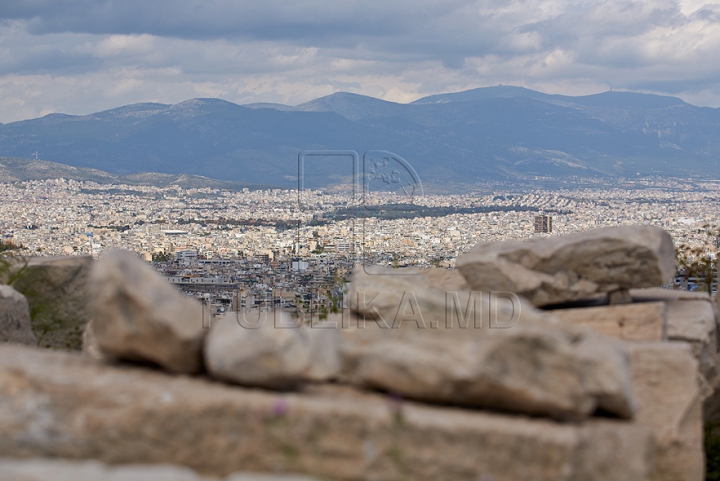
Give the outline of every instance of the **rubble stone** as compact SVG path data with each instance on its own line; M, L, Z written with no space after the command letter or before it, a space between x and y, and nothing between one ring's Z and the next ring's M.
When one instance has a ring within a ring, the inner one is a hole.
M651 479L655 481L704 481L705 460L703 453L703 422L702 403L697 380L697 362L693 357L688 344L670 341L669 343L632 343L628 344L631 354L633 383L639 407L635 419L638 424L649 428L655 436L657 444L657 468Z
M599 293L610 293L623 289L651 287L658 287L670 281L675 273L675 254L671 236L662 229L651 226L619 226L592 230L549 238L535 238L528 240L478 244L467 253L458 257L456 265L472 289L479 291L509 291L529 299L536 307L561 303L589 297Z
M29 307L25 297L10 286L0 285L0 342L4 342L31 345L36 345L37 341L32 331Z
M488 292L472 292L472 303L468 304L471 292L455 270L439 269L396 269L380 267L354 269L347 300L348 307L353 311L368 319L373 318L380 320L384 325L391 326L415 320L416 325L436 329L442 324L452 327L456 322L465 323L478 327L489 327L491 321L495 327L515 324L520 319L513 313L522 314L523 324L528 325L548 326L558 322L550 316L547 316L516 295L496 296L492 297L493 309L498 309L491 320L489 308L491 301ZM393 275L398 271L404 272L400 275Z
M662 289L638 289L630 291L635 303L652 302L662 302L666 305L667 321L667 339L673 341L682 341L690 345L693 354L698 361L700 374L701 394L704 400L704 412L706 422L720 423L720 357L718 339L719 334L717 307L708 294L704 293Z
M297 325L288 319L284 324L275 322L272 315L253 326L242 325L231 315L214 324L205 341L204 348L204 357L207 370L213 377L249 386L280 387L297 385L309 381L325 381L336 375L340 366L339 349L340 329L322 325L311 327L303 325Z
M137 367L119 367L100 364L76 354L7 345L0 347L0 456L93 459L110 464L140 463L145 464L167 463L187 467L205 475L224 476L239 470L270 473L297 473L342 481L366 479L434 481L438 479L512 481L527 479L539 481L649 481L654 464L654 441L648 430L631 422L597 419L575 424L562 424L547 420L426 405L328 384L299 392L282 394L215 383L198 377L176 376Z
M155 363L172 372L191 373L199 371L202 367L201 350L204 337L207 331L204 327L209 326L208 316L199 302L182 296L150 267L131 252L117 249L104 253L92 272L91 281L93 305L93 334L101 354L111 358Z
M414 399L506 410L565 419L580 419L590 416L599 408L626 418L631 417L634 409L628 354L619 341L564 324L515 297L514 303L497 301L491 309L489 296L473 298L470 292L445 292L433 286L424 275L369 275L361 270L353 274L348 304L359 315L350 322L331 316L332 322L344 323L342 347L342 377L345 382L391 391ZM498 319L492 320L489 314L498 315Z
M90 318L88 280L93 263L91 256L68 256L64 257L35 257L16 260L13 272L14 279L12 285L27 298L32 316L33 330L40 347L70 350L80 350L82 343L82 333Z

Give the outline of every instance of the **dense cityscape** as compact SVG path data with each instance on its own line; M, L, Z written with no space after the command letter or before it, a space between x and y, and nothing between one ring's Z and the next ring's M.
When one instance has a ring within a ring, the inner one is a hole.
M352 269L357 264L429 267L453 267L456 257L478 243L569 233L604 226L628 224L660 225L687 251L715 255L716 208L720 202L720 182L673 179L646 179L622 182L611 188L604 186L518 192L508 190L458 195L427 195L409 200L392 193L374 193L359 199L329 191L307 190L299 198L296 190L248 190L193 189L101 184L60 179L2 184L0 191L0 234L5 242L21 247L23 255L45 256L68 255L90 255L96 258L106 249L120 247L134 251L189 295L206 297L217 310L276 307L325 311L335 306ZM536 227L535 218L542 213L552 222L549 230Z
M442 1L0 0L0 481L720 481L720 61L720 1L667 0L662 2Z

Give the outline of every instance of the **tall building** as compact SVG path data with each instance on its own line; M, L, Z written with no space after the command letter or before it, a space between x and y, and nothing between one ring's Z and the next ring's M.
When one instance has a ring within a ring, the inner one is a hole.
M552 217L545 215L538 215L540 216L535 216L534 221L534 229L535 233L552 233Z

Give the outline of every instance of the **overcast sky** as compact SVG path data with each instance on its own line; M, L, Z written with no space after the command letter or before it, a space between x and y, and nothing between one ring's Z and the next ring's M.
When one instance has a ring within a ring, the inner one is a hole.
M676 95L695 105L720 107L720 2L658 0L630 2L625 0L553 1L391 0L0 0L0 123L58 113L86 114L131 103L151 101L174 103L195 97L217 97L238 103L279 102L293 105L339 91L348 91L404 103L431 94L499 84L518 85L549 93L576 95L601 92L611 88Z

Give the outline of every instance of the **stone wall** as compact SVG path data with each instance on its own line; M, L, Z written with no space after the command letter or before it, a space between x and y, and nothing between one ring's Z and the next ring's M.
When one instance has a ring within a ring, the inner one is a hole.
M73 474L87 469L96 479L138 464L151 471L169 463L172 479L223 478L252 479L262 473L339 480L559 480L698 481L704 479L703 425L720 419L717 310L707 295L656 289L675 273L672 243L664 230L642 226L603 229L567 236L477 246L457 261L459 269L406 270L377 267L354 271L346 309L319 322L301 323L275 312L255 320L232 315L210 321L196 303L181 296L132 253L111 250L88 270L69 305L85 323L84 355L17 345L0 345L0 458L0 467L22 475L54 466ZM17 344L18 325L5 321L6 341Z

